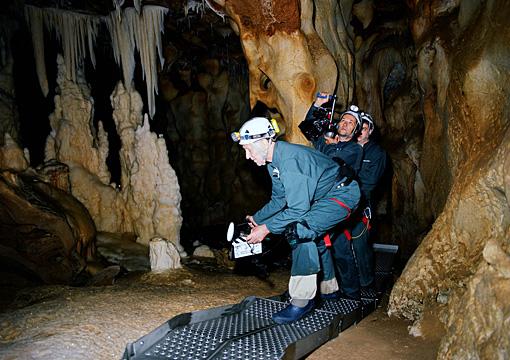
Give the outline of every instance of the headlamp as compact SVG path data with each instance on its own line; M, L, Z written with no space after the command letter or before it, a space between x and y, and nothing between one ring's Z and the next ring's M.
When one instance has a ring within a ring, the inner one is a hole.
M235 142L239 142L241 140L240 133L238 132L232 132L230 135L232 140Z
M360 110L358 106L354 105L350 105L349 108L349 110L355 112L359 112L359 110Z

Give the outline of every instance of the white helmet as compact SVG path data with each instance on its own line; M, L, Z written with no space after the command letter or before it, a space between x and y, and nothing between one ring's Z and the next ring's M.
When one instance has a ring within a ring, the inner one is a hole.
M254 117L243 124L239 131L231 134L233 140L241 145L249 144L261 139L270 138L272 139L276 137L277 132L271 123L267 118L261 117Z
M357 105L350 105L348 109L342 113L340 119L342 119L344 115L350 115L354 117L356 121L356 125L353 134L355 134L361 131L362 125L360 110Z
M369 130L373 130L375 126L374 122L370 114L363 112L361 114L362 123L367 123Z

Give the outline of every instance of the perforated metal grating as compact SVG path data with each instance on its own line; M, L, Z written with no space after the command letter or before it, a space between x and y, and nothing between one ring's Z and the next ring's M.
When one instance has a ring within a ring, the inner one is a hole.
M239 339L228 344L218 358L221 359L258 359L262 360L269 359L280 359L289 345L310 334L311 330L308 328L303 328L291 325L279 325L258 333L245 337Z
M323 302L319 309L325 311L330 312L337 315L347 315L352 313L360 307L360 303L359 301L344 299L339 299L337 300L331 300Z
M189 359L282 359L299 359L315 349L375 309L378 295L375 291L362 291L362 301L343 299L324 301L311 313L302 319L291 324L279 325L270 320L272 315L286 307L288 303L273 299L248 298L240 304L180 315L168 321L149 334L127 346L122 360ZM379 259L377 270L384 270L376 272L376 281L388 282L394 253L384 253L376 255L376 260L382 255Z
M364 299L377 299L378 297L378 296L375 290L370 288L371 289L361 288L361 298Z

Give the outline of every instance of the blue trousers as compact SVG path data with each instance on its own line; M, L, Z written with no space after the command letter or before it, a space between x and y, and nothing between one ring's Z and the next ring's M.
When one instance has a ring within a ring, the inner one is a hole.
M359 277L360 285L364 287L372 284L375 278L374 271L374 260L373 249L369 241L369 230L367 225L361 221L358 221L351 230L352 238L352 245L356 260L359 272Z
M360 193L358 183L353 180L348 186L334 186L332 190L328 193L328 196L312 204L310 211L296 221L302 221L305 225L298 224L297 228L297 232L300 239L309 239L313 241L298 244L292 252L292 258L293 260L291 272L292 276L317 274L320 270L320 265L319 252L317 244L320 244L320 237L339 223L349 216L349 211L340 205L333 199L337 199L351 209L355 209L360 199ZM326 265L324 271L329 276L334 273L334 266L330 254L328 254L331 260L326 259Z
M344 294L353 298L359 298L360 294L360 281L359 274L352 246L352 240L349 240L342 231L334 236L333 247L333 256L340 281L340 288Z

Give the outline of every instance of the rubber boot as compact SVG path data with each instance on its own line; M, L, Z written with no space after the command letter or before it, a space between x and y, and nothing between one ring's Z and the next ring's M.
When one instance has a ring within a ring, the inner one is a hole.
M315 303L312 298L304 307L300 307L290 304L282 310L272 315L272 319L275 323L280 324L285 324L293 322L298 320L302 318L313 310Z

